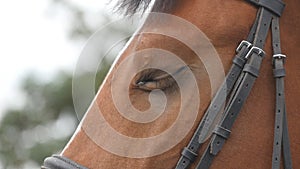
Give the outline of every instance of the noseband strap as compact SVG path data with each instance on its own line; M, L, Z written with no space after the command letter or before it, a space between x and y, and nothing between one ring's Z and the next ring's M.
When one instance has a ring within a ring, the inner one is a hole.
M69 159L68 158L57 155L52 155L52 156L45 159L44 164L41 168L42 169L89 169L85 167L80 165Z

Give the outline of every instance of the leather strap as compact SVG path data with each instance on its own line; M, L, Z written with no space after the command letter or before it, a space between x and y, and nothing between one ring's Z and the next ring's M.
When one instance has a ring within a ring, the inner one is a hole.
M265 53L261 50L264 46L267 34L269 29L273 14L268 10L262 7L259 19L254 41L254 45L247 55L249 59L244 69L239 82L236 86L236 91L233 91L232 97L230 99L226 107L223 118L218 125L225 129L230 130L242 107L249 94L254 83L258 75L260 69L264 54ZM196 168L199 169L208 169L212 162L214 158L222 148L226 140L227 139L217 134L213 134L209 144Z
M272 169L280 169L281 153L281 149L283 146L284 165L285 169L292 169L292 163L291 159L289 142L288 129L286 117L285 99L284 86L285 69L284 67L285 55L281 54L280 40L279 19L278 17L274 17L272 21L272 38L273 54L274 52L273 58L273 62L274 70L273 68L274 77L276 81L276 101L275 116L274 139L273 145L272 164Z
M283 149L284 163L285 169L290 169L294 168L292 166L292 160L290 148L290 144L288 131L288 127L286 111L284 111L285 113L283 115L283 119L284 117L283 122L283 140L282 138ZM283 109L286 110L286 108Z
M53 156L46 158L44 161L44 165L40 168L43 169L89 169L85 167L80 165L69 159L68 158L57 155L51 155Z
M197 158L199 149L200 149L203 142L209 133L209 131L213 124L214 120L218 115L220 111L226 100L226 96L232 91L233 87L242 71L247 59L245 58L247 54L252 46L251 42L254 40L254 36L257 26L259 18L259 11L255 21L250 31L246 41L242 41L236 50L237 53L233 60L233 64L230 69L226 76L225 80L221 86L212 100L201 121L187 147L184 148L181 154L181 156L176 166L176 169L187 169L190 165ZM215 132L217 131L219 130L215 130Z
M245 0L257 6L262 7L263 7L269 10L278 16L282 16L281 15L285 7L285 4L280 0Z

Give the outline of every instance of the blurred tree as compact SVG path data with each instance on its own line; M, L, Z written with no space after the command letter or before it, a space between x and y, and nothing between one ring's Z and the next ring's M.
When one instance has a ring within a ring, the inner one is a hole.
M17 168L15 169L25 168L26 163L32 163L37 167L42 163L44 158L54 153L59 152L68 141L78 124L78 121L74 109L72 99L72 74L67 72L60 71L50 82L42 82L42 80L31 74L25 78L22 85L22 89L26 101L23 107L16 109L10 109L7 111L0 124L0 156L2 167L7 168ZM97 74L95 86L97 90L110 67L110 62L104 62L107 64ZM83 79L87 76L92 76L88 74L86 74L79 78Z
M17 169L38 168L42 163L44 158L60 151L70 138L79 122L75 114L72 99L72 73L64 71L59 71L55 77L47 81L31 73L23 79L21 87L25 102L23 106L19 108L11 108L6 111L0 123L0 168L11 169ZM91 23L87 16L89 12L73 4L69 1L61 0L51 0L57 5L61 6L71 14L69 21L70 28L68 34L71 39L76 40L82 40L86 41L97 29L112 19L101 12L98 16L93 16L95 23ZM105 57L101 67L97 72L95 85L97 90L109 69L114 57L116 53L109 52ZM102 37L108 40L113 37L125 35L133 31L125 25L111 26L109 32L105 32L106 37ZM105 46L105 44L101 44L101 48L98 55L104 55L111 46ZM80 78L84 79L92 74L83 74ZM125 39L124 43L129 39Z
M19 109L11 109L6 112L6 114L2 120L0 127L0 144L1 162L4 168L22 168L31 160L37 163L41 163L43 158L47 156L49 153L58 152L59 148L63 146L73 130L77 123L74 113L71 91L72 79L69 73L61 72L50 82L43 83L40 79L32 75L27 76L24 80L22 86L22 90L25 97L25 105ZM61 117L68 121L71 124L61 129L66 133L54 136L55 129L62 126L58 124Z
M91 36L98 29L110 22L115 20L117 19L105 12L101 11L94 13L83 8L76 4L72 3L72 1L66 0L51 0L52 3L51 8L56 7L62 7L65 12L70 13L70 15L68 19L69 23L68 32L69 39L70 38L74 40L85 40ZM110 32L106 32L109 34L106 34L108 39L110 35L114 35L110 33L116 33L120 35L120 34L125 35L132 34L132 27L122 24L120 24L114 27L110 27ZM111 0L106 0L106 3L110 2L111 3L115 1ZM125 19L123 18L118 18L121 19ZM105 3L105 0L104 1L103 3Z

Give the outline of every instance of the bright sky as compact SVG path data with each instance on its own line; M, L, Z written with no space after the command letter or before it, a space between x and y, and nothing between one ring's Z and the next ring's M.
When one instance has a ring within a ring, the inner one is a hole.
M0 4L0 74L0 118L5 108L11 105L19 105L22 101L22 97L19 93L18 88L19 81L29 72L36 72L40 75L48 77L56 71L63 69L73 70L77 59L84 44L84 42L76 44L67 38L67 26L65 20L68 18L62 13L57 11L51 7L51 0L2 0ZM92 12L99 12L107 2L102 0L68 0L77 4Z

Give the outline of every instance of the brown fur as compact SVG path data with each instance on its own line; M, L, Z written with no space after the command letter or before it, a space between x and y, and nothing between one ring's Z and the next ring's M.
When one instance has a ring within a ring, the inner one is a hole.
M274 120L275 82L272 75L271 56L271 40L268 36L265 50L268 54L263 63L260 76L257 80L251 93L233 127L231 136L221 151L215 159L211 167L213 169L221 169L225 168L232 169L246 168L259 169L271 168L271 164ZM187 0L180 2L172 14L183 18L191 22L201 29L209 38L214 45L221 57L226 71L230 67L235 48L241 40L246 38L247 34L256 14L256 8L241 0ZM286 64L287 71L286 84L286 89L287 113L289 126L292 156L294 168L300 168L300 130L299 126L300 118L300 111L299 100L300 92L299 88L300 84L300 60L298 55L300 54L300 15L299 10L300 4L300 0L285 0L287 6L281 19L282 45L283 52L288 56ZM174 168L182 150L188 143L197 125L196 123L193 129L183 141L170 150L160 155L154 157L142 159L135 159L120 157L112 154L102 149L92 142L80 128L74 138L61 154L91 169L113 169L126 168L131 169L135 168L148 169L169 169ZM169 127L174 121L176 117L178 108L177 104L179 99L176 94L167 96L173 101L167 107L167 112L175 112L168 117L164 115L156 121L146 125L133 123L121 117L114 108L111 101L110 85L112 72L107 78L106 82L97 96L96 100L105 118L115 129L123 134L135 137L147 137L155 135ZM196 63L196 68L192 71L197 75L201 93L201 103L198 115L197 122L199 122L210 100L209 86L207 74L204 71L202 63L196 60L195 54L188 48L182 44L167 37L154 35L141 35L141 37L134 39L122 55L120 62L130 54L138 40L137 48L140 49L152 47L159 47L173 52L179 56L188 63ZM144 102L148 95L141 91L132 91L130 97L134 105L143 109L149 106Z
M120 12L124 12L125 15L132 15L135 13L140 11L145 12L146 9L149 8L150 3L154 0L119 0L116 6L116 7ZM178 0L156 0L155 3L155 4L152 9L152 11L157 12L167 12L172 10L176 5Z

